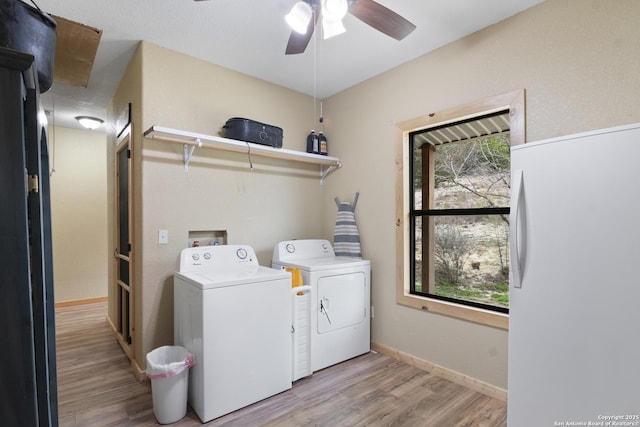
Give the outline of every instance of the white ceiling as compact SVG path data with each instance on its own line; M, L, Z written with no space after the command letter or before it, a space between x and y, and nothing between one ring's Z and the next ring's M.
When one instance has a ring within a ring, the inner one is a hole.
M57 126L78 127L73 117L77 115L88 115L105 118L105 110L140 40L145 40L322 99L378 74L504 19L539 3L544 0L376 0L417 25L417 29L402 41L397 41L379 32L348 14L343 22L348 32L328 40L323 40L318 30L304 54L284 55L290 31L283 18L297 0L215 0L203 1L181 0L35 0L43 11L104 30L87 89L56 84L41 97L45 109L54 113L48 120Z

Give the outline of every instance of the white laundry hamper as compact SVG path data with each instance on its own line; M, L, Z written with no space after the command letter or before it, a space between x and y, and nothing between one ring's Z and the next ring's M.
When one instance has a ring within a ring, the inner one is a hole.
M146 354L147 375L151 381L153 406L154 415L160 424L170 424L178 421L186 415L187 407L188 383L188 370L195 362L192 354L185 347L177 346L162 346Z
M311 361L311 286L300 286L292 289L292 381L312 375Z

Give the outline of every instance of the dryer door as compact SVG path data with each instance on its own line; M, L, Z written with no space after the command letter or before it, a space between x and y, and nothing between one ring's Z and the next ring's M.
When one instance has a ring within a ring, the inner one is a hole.
M321 334L344 328L361 323L366 319L366 277L362 271L345 274L319 277L316 296L317 300L317 332Z

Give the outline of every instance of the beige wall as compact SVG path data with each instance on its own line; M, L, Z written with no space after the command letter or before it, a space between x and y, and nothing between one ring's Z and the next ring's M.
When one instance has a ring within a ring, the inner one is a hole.
M640 57L638 53L640 2L633 0L549 0L536 7L333 96L324 103L324 114L330 123L331 154L341 157L344 167L328 180L324 188L324 235L329 234L333 226L333 197L350 198L355 191L361 191L356 214L363 245L363 256L372 259L372 297L376 316L372 321L372 340L501 388L507 387L507 331L500 330L400 306L395 303L395 187L394 145L399 131L395 124L427 114L518 89L526 89L526 116L528 141L640 121L640 78Z
M635 0L548 0L543 4L333 96L324 103L325 129L330 142L330 154L340 157L344 166L320 186L313 168L272 160L253 159L255 168L250 172L245 156L197 148L188 172L183 171L182 146L143 139L142 132L154 124L214 135L228 117L243 116L284 127L285 147L304 151L304 139L309 129L318 126L310 97L143 42L114 99L112 118L125 102L134 102L134 153L136 165L136 236L134 246L137 255L136 360L144 368L144 354L157 346L172 343L172 275L189 229L227 229L230 243L253 244L261 263L268 266L273 245L284 238L332 237L335 218L334 196L349 200L357 190L361 193L356 212L365 257L372 260L372 298L375 310L372 328L372 340L498 387L507 388L507 331L398 306L395 301L395 185L394 144L398 131L396 124L428 113L523 88L527 90L527 127L528 141L639 121L640 65L636 47L640 34L635 25L640 17L640 3ZM169 229L169 245L157 245L157 229Z
M126 82L118 91L112 114L125 102L129 92L135 99L138 86L142 88L140 101L134 103L134 111L142 111L140 120L134 115L134 125L135 253L136 323L134 356L138 364L144 368L144 355L155 347L173 342L173 274L177 267L179 252L186 246L189 230L226 230L229 243L251 244L256 251L261 264L269 266L273 247L279 240L318 237L322 232L322 187L319 180L319 167L252 156L253 170L250 170L248 156L214 150L196 149L188 171L184 170L182 145L145 139L142 134L149 127L157 125L216 135L229 117L247 117L284 128L284 148L304 151L308 130L315 124L314 101L311 97L151 44L142 42L125 78ZM169 245L157 244L158 229L166 229L169 233Z
M107 266L105 262L107 251L107 200L106 137L104 132L85 131L58 127L49 127L49 136L50 158L54 162L55 172L51 177L51 198L54 274L54 293L56 302L80 300L107 296Z

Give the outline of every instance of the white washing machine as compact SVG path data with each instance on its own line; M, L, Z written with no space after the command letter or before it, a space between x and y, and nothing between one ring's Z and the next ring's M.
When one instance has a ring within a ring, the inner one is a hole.
M190 368L188 398L190 404L202 421L206 422L291 388L291 274L259 265L253 249L246 245L223 245L188 248L181 251L180 270L174 274L174 343L188 348L194 356L196 364Z
M311 285L311 370L316 371L370 351L370 261L357 258L335 256L332 245L326 240L313 239L284 241L277 244L274 249L272 267L281 269L288 267L298 268L302 273L304 285Z

